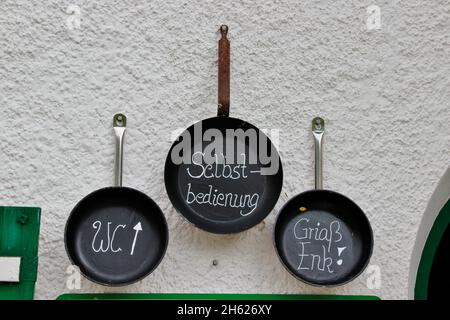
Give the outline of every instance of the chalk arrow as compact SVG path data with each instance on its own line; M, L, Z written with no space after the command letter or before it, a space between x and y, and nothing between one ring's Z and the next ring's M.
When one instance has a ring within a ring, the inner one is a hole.
M137 238L139 232L142 231L142 227L141 222L139 222L132 228L135 230L135 234L134 238L130 255L133 255L134 253L135 246Z

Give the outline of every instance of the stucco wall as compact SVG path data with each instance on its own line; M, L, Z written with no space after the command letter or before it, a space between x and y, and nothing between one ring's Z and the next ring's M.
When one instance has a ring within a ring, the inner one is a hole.
M89 192L112 183L114 142L111 126L113 113L121 111L129 117L125 149L124 184L142 190L158 202L168 219L171 238L165 259L155 272L139 283L119 289L103 288L83 279L81 292L190 292L375 294L383 298L406 298L409 262L418 224L435 185L449 164L450 134L450 59L450 6L448 1L258 1L175 1L171 0L47 1L43 4L31 1L1 0L0 5L0 96L1 105L0 200L2 205L34 205L43 209L40 244L40 260L36 299L50 299L67 292L65 271L69 263L64 249L63 234L66 218L76 202ZM229 24L232 44L232 115L247 120L261 128L281 128L280 146L285 176L282 196L272 214L260 225L239 235L214 236L193 228L172 208L165 191L163 180L163 164L172 140L172 132L216 113L216 28L223 23ZM365 210L373 226L376 245L371 263L380 266L382 274L381 288L374 290L366 288L366 274L346 286L331 289L314 288L298 282L287 273L277 259L272 243L272 229L277 212L285 201L297 193L313 187L313 142L309 131L311 118L322 115L327 121L324 164L325 186L350 196ZM381 30L367 30L366 7L374 4L381 8ZM72 17L66 12L70 4L82 11Z

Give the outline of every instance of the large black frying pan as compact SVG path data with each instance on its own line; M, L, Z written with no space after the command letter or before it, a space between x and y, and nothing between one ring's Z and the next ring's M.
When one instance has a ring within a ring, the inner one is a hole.
M322 189L322 140L325 126L323 118L315 118L312 123L312 130L315 142L315 190L307 191L296 196L287 202L281 210L277 218L274 233L275 247L281 261L290 273L300 280L312 285L321 286L335 286L344 284L356 278L366 267L371 257L373 246L373 236L371 226L367 218L359 206L351 200L343 195L334 191Z
M114 128L116 140L115 186L103 188L93 192L82 199L71 212L65 228L65 242L67 254L74 265L78 266L84 276L94 282L104 285L115 286L126 285L137 281L149 274L156 268L164 256L168 243L168 227L164 216L161 210L153 200L143 193L137 190L122 186L123 139L126 128L126 117L122 114L115 114L114 119Z
M230 85L230 69L229 42L227 38L228 27L220 27L221 37L219 41L218 102L218 116L198 122L184 131L171 147L165 163L165 184L168 195L176 210L197 227L209 232L223 234L241 232L254 226L263 220L271 211L277 202L282 186L282 171L281 162L276 148L265 134L253 125L240 119L229 117ZM213 141L220 145L221 151L209 149ZM175 160L176 156L184 160ZM261 156L265 154L269 157Z

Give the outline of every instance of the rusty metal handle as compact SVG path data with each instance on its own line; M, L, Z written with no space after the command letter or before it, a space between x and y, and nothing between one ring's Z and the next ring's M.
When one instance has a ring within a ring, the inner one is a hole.
M230 43L227 37L228 30L228 26L222 25L220 28L221 37L218 42L218 116L222 116L229 117L230 101Z

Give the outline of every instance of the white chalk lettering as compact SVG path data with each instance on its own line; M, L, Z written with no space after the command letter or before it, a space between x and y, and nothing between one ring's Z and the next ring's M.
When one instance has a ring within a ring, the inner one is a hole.
M251 194L225 193L221 192L217 189L214 189L212 185L208 185L209 189L208 193L196 192L192 191L192 183L187 184L188 190L187 188L186 202L189 204L197 203L195 204L204 204L209 205L213 207L218 207L216 206L225 207L236 208L240 209L240 213L242 216L246 216L250 214L257 208L259 199L259 194L255 193Z
M323 241L327 241L327 249L330 253L332 243L336 243L342 241L342 235L340 231L340 222L335 220L330 223L328 227L321 227L320 222L314 227L310 227L309 225L310 220L307 218L300 218L294 226L294 235L296 239L301 240L310 239L308 240Z
M327 249L325 245L322 245L322 252L318 254L310 253L306 253L308 246L312 242L300 242L301 251L298 255L300 258L300 262L297 269L300 270L317 270L329 273L329 274L334 273L334 268L332 270L333 258L327 254Z
M96 248L96 243L97 237L102 228L102 223L99 221L95 221L92 225L93 228L97 230L93 238L92 245L92 250L97 253L99 252L103 252L104 253L109 251L109 250L114 253L122 251L122 248L119 247L115 249L114 246L114 240L117 232L119 228L123 229L127 227L124 225L120 224L116 226L111 235L111 227L110 229L111 222L107 222L107 240L105 244L104 240L105 239L100 239L99 243ZM106 245L105 247L104 244Z
M244 179L248 177L246 171L247 165L245 164L245 154L242 154L244 161L242 164L232 165L226 163L225 155L221 154L220 158L216 153L214 163L203 164L202 160L205 156L205 153L201 152L195 152L192 156L191 160L194 167L190 167L186 169L187 172L190 177L196 179L204 178L207 179L218 179L220 178L236 180L240 179Z
M296 222L293 229L293 234L295 239L300 240L299 243L300 248L298 270L315 270L331 274L335 272L333 265L341 266L343 263L342 254L347 247L348 246L340 246L336 247L343 239L340 222L336 220L331 221L330 223L316 222L311 222L309 218L303 217ZM320 248L320 252L317 252L317 242L321 243ZM334 256L336 256L336 261L334 261ZM336 252L336 254L330 254Z

